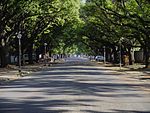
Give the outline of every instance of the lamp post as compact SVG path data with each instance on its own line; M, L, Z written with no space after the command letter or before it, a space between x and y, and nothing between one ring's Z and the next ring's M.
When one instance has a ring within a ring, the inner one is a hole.
M121 63L122 61L121 56L122 58L121 51L121 40L119 43L119 50L120 48L119 53L119 61L120 63L119 64L121 70Z
M104 45L103 49L104 47L104 65L106 62L106 47Z
M18 61L19 59L19 74L21 74L21 38L22 36L20 31L17 36L19 44L19 56L18 54L19 58Z
M119 56L120 64L119 62L120 69L121 71L122 63L122 54L121 56L122 51L121 47L122 43L122 40L125 38L121 37L119 41L119 50L120 48Z
M103 46L104 54L103 52L104 61L104 65L106 62L106 48L107 47ZM106 40L104 39L108 38L104 35L103 37L102 35L102 39Z
M45 67L46 65L46 49L47 43L44 43L44 47L45 53Z

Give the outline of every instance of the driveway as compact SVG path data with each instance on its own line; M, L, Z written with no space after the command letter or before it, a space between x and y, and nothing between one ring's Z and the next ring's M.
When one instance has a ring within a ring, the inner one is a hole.
M150 86L149 82L145 81L141 81L137 79L127 76L123 73L117 72L102 66L97 66L90 62L85 58L68 58L64 64L55 65L55 66L47 68L43 71L37 72L29 76L24 77L19 80L12 81L4 85L0 85L0 113L104 113L102 112L109 113L150 113L150 92L149 90Z

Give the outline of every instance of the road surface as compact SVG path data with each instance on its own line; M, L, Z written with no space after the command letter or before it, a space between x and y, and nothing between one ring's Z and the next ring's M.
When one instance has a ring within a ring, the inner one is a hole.
M24 77L19 80L16 80L0 86L0 113L105 113L150 113L150 91L148 90L150 85L146 82L131 78L126 78L126 75L119 73L120 72L110 70L105 67L101 66L97 66L91 63L85 58L70 58L66 59L66 63L57 65L54 66L39 72L34 73L33 75Z

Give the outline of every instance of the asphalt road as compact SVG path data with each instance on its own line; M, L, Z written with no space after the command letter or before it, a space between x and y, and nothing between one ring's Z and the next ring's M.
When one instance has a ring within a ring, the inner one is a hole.
M24 77L19 80L16 80L4 85L0 85L0 113L105 113L150 113L150 90L149 92L150 85L146 82L131 78L126 78L126 75L108 69L102 66L97 66L90 63L87 59L83 58L71 58L67 59L65 64L59 64L39 72L34 73L33 75Z

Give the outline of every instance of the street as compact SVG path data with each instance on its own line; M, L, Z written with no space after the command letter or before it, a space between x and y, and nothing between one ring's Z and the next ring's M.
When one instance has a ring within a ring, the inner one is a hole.
M36 72L30 76L26 76L18 80L15 80L8 83L0 86L0 113L105 113L150 113L150 84L147 82L132 78L126 78L126 75L116 71L111 70L106 67L99 65L100 66L95 65L89 61L85 58L67 58L64 64L57 64L42 71Z

